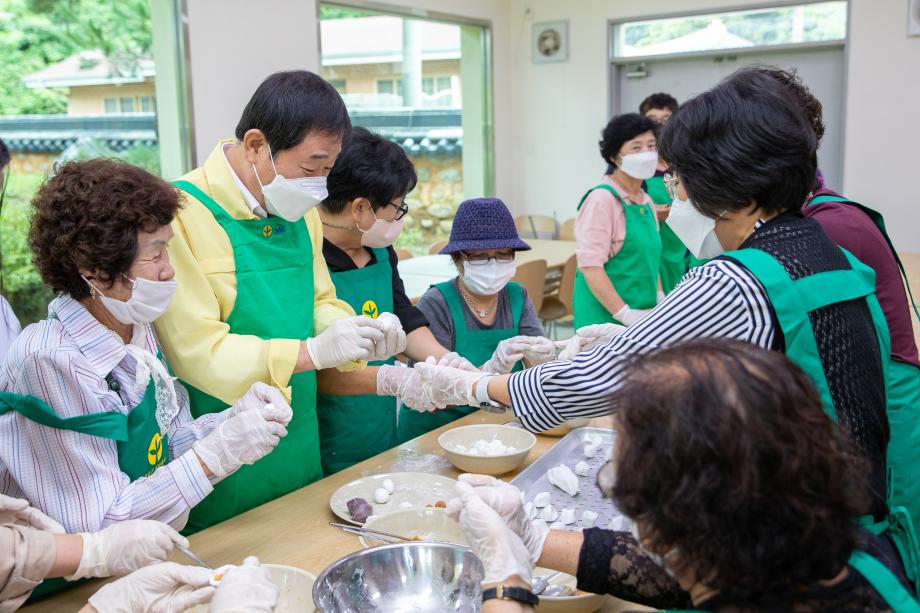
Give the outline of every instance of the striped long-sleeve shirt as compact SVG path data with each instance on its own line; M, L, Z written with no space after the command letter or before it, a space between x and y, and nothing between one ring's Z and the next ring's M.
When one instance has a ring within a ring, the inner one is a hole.
M69 532L96 531L108 524L129 519L157 519L180 529L186 523L189 510L214 489L190 446L213 429L224 417L214 413L192 421L186 391L177 382L180 410L168 428L171 461L150 475L133 481L119 469L116 441L44 426L13 412L0 416L0 493L25 499L61 523ZM128 414L141 400L144 392L135 388L136 359L128 353L121 339L95 319L79 302L64 294L50 302L49 318L26 328L13 345L0 372L0 390L41 398L61 417L112 411ZM145 326L147 350L156 355L157 343L152 327ZM112 392L106 380L110 374L121 388Z
M625 370L631 357L687 339L703 337L723 337L751 342L765 348L772 347L775 331L770 304L763 286L747 269L730 260L714 260L688 272L678 286L651 313L606 344L581 354L571 361L554 361L512 375L509 384L512 406L522 425L533 432L540 432L575 418L601 416L611 413L615 406L612 395L622 385Z

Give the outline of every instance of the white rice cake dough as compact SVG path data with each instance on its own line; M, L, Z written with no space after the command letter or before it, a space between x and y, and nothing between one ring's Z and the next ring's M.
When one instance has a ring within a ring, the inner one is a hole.
M573 471L564 465L558 465L548 470L546 475L549 482L568 494L573 497L579 493L579 483L578 478Z

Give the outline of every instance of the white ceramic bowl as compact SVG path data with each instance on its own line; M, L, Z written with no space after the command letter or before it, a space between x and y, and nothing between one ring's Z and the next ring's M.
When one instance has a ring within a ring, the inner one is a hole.
M500 475L514 470L520 466L536 443L536 436L525 430L509 426L484 424L462 426L451 429L440 435L438 442L453 465L464 472L493 475ZM516 448L515 452L500 455L486 456L475 455L457 450L457 444L470 448L477 440L491 440L498 439L506 446Z
M365 524L365 528L371 528L398 535L407 538L418 538L422 541L429 542L434 542L438 541L467 546L467 542L458 523L448 516L445 510L434 508L422 508L399 511L385 515L372 517ZM374 539L371 535L363 535L358 538L363 547L367 548L379 546L385 543Z
M608 597L605 595L601 595L579 592L575 596L548 596L540 595L540 605L534 610L538 613L593 613L603 607ZM574 588L577 582L576 578L570 575L562 574L550 581L550 585L566 585ZM533 572L534 576L545 576L555 571L537 568Z
M313 587L316 579L314 575L299 568L285 565L273 564L262 565L269 570L272 582L280 589L278 605L274 608L275 613L314 613L315 608L312 596Z

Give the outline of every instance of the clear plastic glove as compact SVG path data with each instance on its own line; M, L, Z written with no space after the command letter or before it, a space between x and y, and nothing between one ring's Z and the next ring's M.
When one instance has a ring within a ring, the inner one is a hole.
M215 589L208 584L213 571L200 567L186 566L170 562L166 562L138 570L131 574L104 586L89 598L89 603L98 613L135 613L139 611L146 613L177 613L207 602L213 597Z
M80 533L84 544L80 563L74 575L66 578L71 581L88 577L122 576L141 568L164 561L177 543L186 548L189 541L172 528L161 522L150 520L129 520L111 525L99 532L91 533Z
M483 583L496 583L504 581L513 576L519 577L529 585L532 581L532 565L528 551L520 539L508 526L495 510L485 503L468 483L458 482L456 490L459 497L448 502L447 513L459 522L462 530L472 550L482 562L485 570Z
M458 480L471 486L476 494L499 515L519 538L527 549L531 563L536 564L541 557L543 549L549 530L545 522L533 522L527 515L522 505L521 491L515 486L490 476L475 474L461 474Z
M292 410L288 405L278 406L267 404L261 408L242 412L228 419L216 427L210 434L194 443L193 449L200 459L215 476L223 478L235 471L245 464L252 464L269 453L287 433L286 427L292 416Z
M411 368L395 365L384 365L379 368L376 381L377 395L382 396L394 396L400 399L407 407L420 412L427 412L436 410L440 408L445 408L446 405L437 406L433 401L430 392L430 388L423 385L420 375L416 368ZM435 359L430 358L432 365Z
M268 569L262 567L256 557L251 556L246 558L241 566L233 567L227 571L221 581L213 598L210 609L210 613L271 613L276 606L280 589L271 582Z
M616 319L623 322L627 327L636 323L648 314L651 310L645 310L633 309L627 305L624 305L614 316Z
M481 368L482 372L493 374L506 374L511 372L517 363L524 358L524 350L528 348L529 344L522 339L528 338L519 336L508 339L499 342L490 360L483 364Z
M530 367L552 361L556 359L556 353L555 344L549 339L545 337L535 336L522 336L514 338L525 339L529 346L523 350L523 357L525 364Z
M357 316L336 321L318 336L308 338L306 342L309 354L317 370L335 367L352 361L369 360L376 352L377 344L385 344L384 333L377 321L365 316Z
M407 343L406 333L403 329L400 321L397 316L392 313L386 312L380 313L376 321L383 335L383 339L379 342L375 343L374 353L369 357L369 361L382 361L402 352L406 349Z
M437 407L462 405L479 406L474 391L475 383L487 374L479 371L468 371L424 362L415 364L414 370L418 371L423 388Z
M63 526L36 508L31 506L27 500L7 496L0 494L0 524L10 524L25 525L40 530L63 534L65 530Z
M436 365L441 366L445 366L473 372L475 371L479 371L479 369L467 359L455 352L447 352L437 361Z
M607 324L595 324L579 328L574 336L566 341L555 344L563 349L559 354L558 360L573 360L577 354L600 345L608 343L613 337L625 331L627 327L622 325L609 323Z
M249 389L233 406L224 411L227 417L231 417L245 411L262 408L267 404L271 404L282 407L289 406L282 393L276 388L262 382L256 382Z

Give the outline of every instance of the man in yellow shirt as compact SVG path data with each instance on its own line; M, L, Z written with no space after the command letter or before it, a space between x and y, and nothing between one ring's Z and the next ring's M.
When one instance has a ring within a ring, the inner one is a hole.
M168 250L179 287L171 306L155 325L169 364L189 391L193 416L222 410L258 380L277 387L290 398L294 413L287 435L270 455L223 480L193 511L186 529L192 533L322 478L316 410L316 370L335 367L345 371L364 367L367 361L385 359L405 347L405 336L395 316L357 317L349 305L337 299L322 253L322 229L315 206L326 197L325 180L352 128L345 105L333 87L317 75L303 70L271 74L258 88L244 110L234 140L220 141L203 165L175 182L184 193L184 207L173 224L174 235Z

